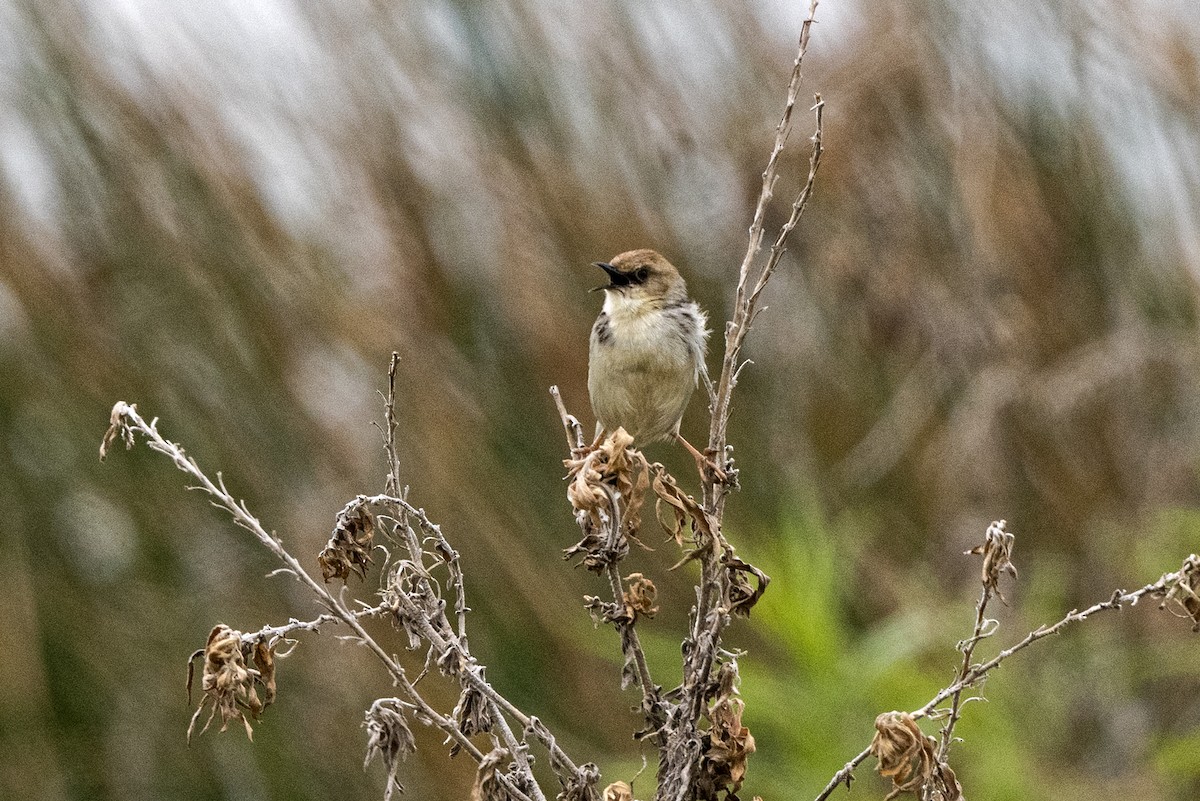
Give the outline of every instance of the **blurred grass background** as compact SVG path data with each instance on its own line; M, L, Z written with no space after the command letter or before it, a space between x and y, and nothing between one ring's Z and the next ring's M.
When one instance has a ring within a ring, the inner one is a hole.
M416 0L347 3L6 0L0 4L0 590L0 797L30 799L381 798L382 770L361 771L363 709L391 688L370 657L333 636L311 637L280 667L280 697L254 735L211 733L185 747L184 662L218 620L245 630L318 611L247 536L191 492L166 460L143 449L95 459L113 402L134 401L312 564L348 497L383 487L379 397L392 349L403 355L401 437L411 491L464 554L475 648L500 690L551 725L571 754L600 762L607 783L638 771L633 693L619 694L616 635L592 627L578 600L599 584L557 558L576 532L563 497L561 432L546 389L553 382L586 420L586 336L598 304L590 261L651 245L679 264L720 331L792 57L804 4ZM816 193L752 338L731 429L745 489L729 506L729 536L775 580L751 622L734 627L756 743L745 796L807 798L869 741L877 712L919 706L954 673L954 643L969 633L979 566L965 555L993 518L1008 518L1022 577L998 614L1003 644L1070 609L1153 580L1199 548L1197 284L1200 246L1200 11L1191 0L884 4L828 1L819 10L804 86L827 99L826 154ZM1006 664L986 686L989 703L967 705L953 764L972 799L1192 799L1200 792L1200 674L1189 626L1147 605L1093 621ZM658 581L663 613L643 629L660 682L671 683L691 577L665 573L675 557L665 545L628 563ZM411 798L463 799L474 771L419 730L420 751L402 770ZM779 197L799 186L809 117L801 114ZM886 786L864 766L852 797L882 797ZM687 478L687 457L662 446L650 452ZM683 423L694 442L705 428L699 402ZM449 709L454 693L431 677L425 687Z

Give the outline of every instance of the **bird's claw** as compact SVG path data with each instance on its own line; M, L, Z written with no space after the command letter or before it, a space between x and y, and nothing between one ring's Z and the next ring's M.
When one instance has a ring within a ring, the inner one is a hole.
M718 461L716 451L709 449L702 453L680 435L676 433L675 438L689 451L696 463L698 472L702 480L706 483L710 481L735 487L737 486L736 470L727 473L722 464Z
M715 483L723 484L734 488L738 488L737 470L732 467L732 461L727 462L723 465L717 460L716 453L710 449L705 450L702 461L697 462L702 479L706 481L711 478Z

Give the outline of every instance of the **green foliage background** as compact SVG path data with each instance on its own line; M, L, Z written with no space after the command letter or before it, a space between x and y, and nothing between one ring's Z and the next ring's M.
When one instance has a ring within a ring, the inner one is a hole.
M609 782L639 770L633 695L619 693L616 636L591 627L579 599L598 583L558 559L576 532L563 496L561 432L546 389L553 382L586 420L586 335L597 306L589 263L632 247L655 246L682 268L720 333L804 9L788 4L405 0L395 3L177 3L10 0L0 6L0 538L0 797L31 799L381 798L381 770L362 771L361 711L391 688L369 656L325 631L280 665L280 696L248 744L240 733L210 734L185 747L184 662L218 620L245 630L318 611L250 539L197 496L165 460L141 448L99 464L95 451L115 400L135 402L312 564L345 500L383 485L379 398L391 350L403 354L401 437L412 494L460 548L468 576L473 645L499 689L550 725L571 754L598 760ZM1200 12L1189 2L917 3L828 2L819 10L805 83L827 100L826 155L815 197L755 329L731 432L745 488L729 507L729 536L775 580L751 622L734 627L756 743L745 797L807 798L869 741L877 712L915 707L949 680L971 621L978 565L963 555L995 517L1010 520L1021 578L998 613L1003 644L1071 609L1153 580L1198 549L1196 449L1199 431L1196 273L1200 266ZM1147 605L1089 623L1006 663L963 717L953 763L971 799L1190 799L1200 793L1200 675L1189 625ZM660 584L662 612L644 631L658 677L672 677L691 578L665 545L630 561ZM402 771L411 798L465 798L473 769L420 730L420 751ZM804 115L777 194L787 199L802 179ZM886 786L863 767L853 797L882 797ZM664 446L650 452L687 476L687 458ZM426 689L449 709L453 690L430 676ZM702 440L699 402L683 427Z

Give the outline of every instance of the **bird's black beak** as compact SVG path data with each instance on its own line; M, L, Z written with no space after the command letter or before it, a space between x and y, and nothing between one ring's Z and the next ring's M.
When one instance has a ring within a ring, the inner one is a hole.
M602 262L597 262L593 265L600 268L606 272L610 280L610 284L596 289L602 289L617 288L627 286L630 282L629 276L619 271L610 264Z

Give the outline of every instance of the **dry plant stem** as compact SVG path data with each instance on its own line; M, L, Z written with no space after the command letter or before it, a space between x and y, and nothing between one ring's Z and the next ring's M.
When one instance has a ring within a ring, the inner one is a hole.
M407 487L402 488L400 480L400 461L396 444L396 434L398 423L395 412L396 401L395 380L400 357L398 352L392 352L388 376L388 391L385 401L385 426L383 430L384 444L389 466L385 489L387 495L403 499L407 497ZM465 582L458 553L453 549L437 527L430 523L426 518L422 524L422 528L433 535L441 552L446 556L445 560L450 574L450 583L454 590L458 637L465 645L466 639L466 613L468 609L465 598ZM418 560L421 549L407 520L407 510L401 509L398 518L407 540L406 544L414 560Z
M516 720L524 730L533 732L551 754L553 764L560 766L574 777L579 777L579 769L571 758L557 744L554 738L542 726L534 726L531 718L514 705L474 671L466 669L462 674L469 683L487 699ZM447 626L442 632L434 627L425 614L402 593L399 598L404 607L405 614L418 625L422 634L438 654L445 654L453 649L464 662L474 662L464 641L454 635ZM449 545L437 525L430 521L424 510L413 505L403 498L382 494L370 496L359 496L347 505L346 511L357 505L387 507L397 514L403 513L416 520L424 533L442 548L449 549ZM461 584L461 571L454 580Z
M390 468L386 484L388 495L359 498L354 502L387 506L398 519L413 563L424 567L424 549L408 522L411 517L416 520L426 538L434 543L438 554L447 566L455 598L456 633L452 633L443 613L438 618L446 636L435 628L426 615L409 602L407 611L411 619L418 622L426 639L440 655L454 649L464 665L472 663L466 636L466 604L465 581L458 553L424 511L411 505L401 492L399 475L400 463L395 443L397 424L395 413L395 379L400 354L393 352L389 372L388 394L385 400L385 421L384 442ZM504 715L505 710L518 721L526 732L532 732L548 749L555 772L565 771L578 778L582 778L580 772L568 755L561 751L554 739L544 727L533 725L533 721L491 687L478 672L467 667L460 675L488 700L493 724L499 729L512 756L528 779L534 801L545 801L545 796L533 777L532 766L527 750L516 738ZM432 593L432 582L423 576L420 582ZM399 596L402 603L409 600L402 592Z
M911 713L912 717L918 719L929 716L944 701L959 694L965 689L976 685L989 673L1005 660L1036 642L1058 633L1072 623L1083 621L1097 613L1109 610L1118 610L1126 605L1136 605L1139 600L1148 595L1166 595L1170 587L1180 581L1181 573L1177 572L1165 575L1157 581L1134 591L1126 593L1118 590L1106 601L1099 602L1081 611L1073 610L1053 625L1041 626L1028 634L1017 643L999 652L991 659L971 667L952 684L941 690L925 705ZM832 777L815 801L825 801L838 786L845 783L848 787L856 767L870 756L870 748L859 753Z
M984 613L992 595L992 589L985 584L976 607L975 621L971 637L961 645L963 657L955 682L960 684L970 672L972 655L977 644L986 636L984 631L987 621ZM951 703L946 722L941 731L938 752L938 761L943 763L947 760L949 748L953 740L953 731L960 715L962 699L962 687L951 695Z
M704 478L703 507L712 535L698 539L696 546L701 574L692 616L679 702L667 726L667 741L663 747L657 798L663 801L683 801L692 791L692 779L700 742L699 722L705 706L705 696L723 632L730 619L729 610L720 606L729 589L729 577L722 560L731 550L721 533L724 506L733 483L720 481L710 472ZM777 127L774 144L762 177L762 186L749 231L749 242L739 272L732 318L725 326L725 348L719 380L710 389L710 430L707 452L720 462L725 456L732 394L742 365L741 348L758 314L761 294L782 257L789 236L807 206L822 155L823 102L817 94L814 105L815 125L807 181L792 205L791 214L777 236L764 266L754 268L763 243L765 211L774 193L780 157L792 128L792 117L802 80L802 66L818 1L810 0L808 16L803 22L783 113Z
M631 622L616 624L626 631L634 658L634 662L643 696L643 710L647 716L647 722L654 727L662 723L652 718L652 712L658 707L660 698L649 671L648 665L635 624ZM550 391L560 415L567 441L568 449L574 454L583 452L585 445L582 426L576 418L568 413L557 386L551 386ZM609 517L608 544L610 552L614 549L621 527L620 513L616 497L612 491L605 487L611 513ZM619 606L623 603L623 587L618 567L615 562L610 562L605 568L613 598L613 602Z
M648 712L654 707L658 698L649 670L644 651L642 647L634 623L622 624L627 627L630 646L634 656L635 667L643 693L643 708ZM620 603L623 597L623 586L616 563L610 563L606 569L615 603Z
M216 483L209 479L192 458L186 456L182 448L161 436L157 430L157 419L147 423L131 405L119 402L114 410L114 416L121 416L130 428L142 434L150 448L171 458L177 468L199 481L198 487L210 496L214 505L229 512L236 524L248 530L285 564L295 579L308 586L330 612L354 631L354 636L366 645L378 656L394 679L406 692L411 702L451 736L479 760L484 756L457 729L453 722L437 713L423 701L409 682L403 668L362 628L357 614L349 610L320 583L316 581L284 547L278 537L268 533L242 502L235 500L225 487L220 472Z
M802 25L797 55L789 83L784 111L776 130L775 142L762 176L762 185L749 232L749 243L740 268L732 320L726 326L725 337L726 345L721 374L710 400L711 416L709 450L719 458L724 454L730 399L740 365L741 346L757 313L757 301L784 250L785 241L808 203L822 151L821 137L823 104L818 95L813 109L816 114L816 131L812 139L809 174L805 187L795 201L789 222L781 230L772 249L772 254L766 266L757 272L752 269L761 249L764 233L764 217L778 178L778 161L791 131L792 116L802 79L802 65L818 0L810 0L809 13Z
M385 451L388 459L389 468L384 491L391 495L398 496L402 494L402 490L399 484L400 468L400 462L395 442L395 436L398 425L395 414L395 379L400 358L399 353L394 351L391 355L388 376L388 393L385 399L385 426L383 430Z
M268 533L242 502L237 501L225 487L219 472L215 484L179 446L162 437L157 430L157 419L147 423L133 407L120 401L114 408L113 420L123 419L127 427L142 434L150 448L169 457L180 470L193 477L199 484L194 488L204 490L213 500L214 505L229 512L236 524L248 530L284 563L294 578L309 587L319 600L336 618L350 627L355 638L369 648L383 664L410 703L418 710L421 717L431 722L479 763L485 756L458 728L451 719L439 713L424 700L409 680L403 667L367 633L358 620L360 615L349 610L319 582L315 580L287 550L276 536ZM517 710L480 679L476 688L512 712ZM497 774L507 789L519 798L527 798L506 775ZM554 755L560 764L578 773L566 755L560 753ZM381 496L412 512L419 512L402 499ZM530 786L537 786L530 772L527 779ZM529 720L517 711L518 719ZM418 519L429 522L421 512Z
M616 624L626 630L631 649L633 653L635 666L643 693L643 709L648 713L655 707L657 695L635 624L632 622ZM604 488L612 513L610 517L607 545L610 552L615 551L621 528L621 520L617 496L609 487ZM610 561L605 568L609 581L614 603L620 605L623 601L624 594L622 581L616 561Z
M497 703L493 699L490 703L492 720L500 730L504 741L514 762L520 765L522 772L529 777L532 794L532 801L546 801L546 797L538 784L533 780L532 763L526 747L518 741Z
M558 387L555 385L550 387L549 391L555 403L563 424L568 450L574 454L582 452L585 443L582 424L572 415L568 413Z
M280 626L265 626L258 630L251 632L243 633L241 639L245 642L264 640L270 642L287 637L294 632L301 631L319 632L320 626L329 623L337 623L343 620L340 616L333 614L323 614L310 621L300 621L294 618L290 619L288 623ZM362 608L352 613L356 618L377 617L385 612L380 606Z

